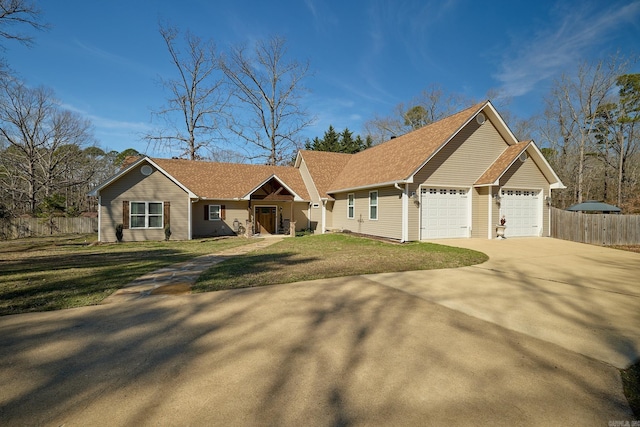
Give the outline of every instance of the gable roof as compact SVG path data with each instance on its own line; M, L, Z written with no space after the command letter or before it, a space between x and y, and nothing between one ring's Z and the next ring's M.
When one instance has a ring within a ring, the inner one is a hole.
M406 182L410 182L414 174L469 121L489 103L487 101L475 105L462 111L414 131L367 149L352 156L347 164L333 182L328 190L329 193L354 189Z
M309 172L312 177L320 198L334 199L327 193L327 191L337 176L341 173L354 154L304 150L300 150L295 164L298 168L301 160L305 162Z
M248 199L256 189L273 177L286 186L294 195L296 201L311 200L298 169L288 166L276 166L196 161L180 159L150 159L157 165L189 189L200 198L207 199Z
M524 141L508 147L502 153L474 184L476 186L498 185L499 180L502 176L511 166L522 153L531 145L532 141Z
M224 163L178 159L169 159L142 157L124 167L115 175L91 191L90 195L96 195L102 189L106 187L142 163L147 162L155 167L162 173L187 192L191 198L234 200L250 198L251 194L272 178L276 180L292 193L295 201L310 201L308 192L298 169L293 167L244 164Z

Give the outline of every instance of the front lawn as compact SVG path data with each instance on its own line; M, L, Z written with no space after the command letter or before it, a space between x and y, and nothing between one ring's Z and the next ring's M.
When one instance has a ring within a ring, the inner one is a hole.
M97 235L86 235L60 236L0 241L0 315L14 314L35 311L53 310L97 304L116 290L138 277L151 271L201 255L218 252L224 249L255 242L255 239L236 238L220 239L207 239L188 241L131 242L119 244L95 244Z
M325 234L286 239L275 245L228 260L210 269L201 275L193 289L194 292L200 292L260 286L333 277L389 272L393 272L461 267L485 262L488 258L485 254L470 250L428 243L415 243L396 244L344 234Z

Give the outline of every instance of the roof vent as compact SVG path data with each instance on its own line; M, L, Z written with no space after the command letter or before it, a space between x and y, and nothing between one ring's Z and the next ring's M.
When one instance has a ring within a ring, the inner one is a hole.
M148 165L143 165L140 170L140 171L144 176L148 176L153 172L152 168Z
M483 113L479 113L476 117L476 120L479 125L481 125L485 123L486 119L484 114Z
M526 152L522 152L519 157L519 159L521 162L525 162L527 160L528 156Z

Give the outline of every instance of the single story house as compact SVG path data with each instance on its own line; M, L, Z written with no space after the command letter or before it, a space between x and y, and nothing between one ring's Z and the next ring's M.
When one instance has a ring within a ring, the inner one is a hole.
M140 157L126 165L115 175L90 192L99 199L99 241L115 241L115 227L123 223L125 241L164 239L164 228L170 224L173 239L190 239L202 236L232 235L237 233L258 234L291 233L295 230L311 229L316 233L341 230L394 239L402 242L448 238L496 238L495 229L501 218L506 219L507 237L549 236L549 208L552 190L565 187L533 141L518 141L490 102L485 101L427 126L355 154L348 154L300 150L293 166L268 166Z

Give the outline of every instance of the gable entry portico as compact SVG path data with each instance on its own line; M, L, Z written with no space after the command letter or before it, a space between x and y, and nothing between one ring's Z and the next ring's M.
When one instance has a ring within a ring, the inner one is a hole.
M293 207L295 198L295 193L290 189L279 179L275 176L272 176L251 192L249 196L249 207L252 227L255 234L274 234L289 233L291 224L295 224L294 211ZM289 220L285 222L283 212L286 208Z

